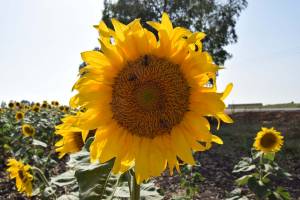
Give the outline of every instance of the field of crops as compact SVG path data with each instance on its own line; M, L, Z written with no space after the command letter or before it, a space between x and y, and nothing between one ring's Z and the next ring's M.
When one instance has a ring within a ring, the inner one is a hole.
M168 172L152 180L154 191L151 195L160 199L163 195L165 199L236 199L232 191L238 192L249 199L254 199L253 193L249 190L249 186L238 187L235 180L248 172L247 170L232 174L234 167L242 157L250 156L253 142L255 136L262 126L269 127L274 127L281 132L284 137L284 144L281 151L276 154L276 159L286 172L291 174L288 180L270 176L274 187L279 185L290 193L290 199L297 199L300 195L300 150L299 146L300 140L300 112L284 112L236 113L231 116L236 122L231 125L222 124L220 130L213 131L224 140L224 145L216 145L209 151L195 154L197 165L192 167L187 165L182 166L181 174L176 173L171 177ZM14 179L9 179L9 174L6 170L8 159L13 158L20 160L39 170L35 172L37 178L33 180L33 186L32 199L77 199L78 185L74 176L66 176L65 172L69 173L72 168L69 156L65 156L60 160L55 149L55 144L60 138L55 132L55 126L61 123L61 119L64 115L76 113L67 106L60 105L55 101L51 102L32 103L25 101L23 102L11 102L7 104L3 103L0 112L0 153L1 157L0 186L0 193L1 199L27 199L26 195L17 191ZM217 123L212 121L214 129Z

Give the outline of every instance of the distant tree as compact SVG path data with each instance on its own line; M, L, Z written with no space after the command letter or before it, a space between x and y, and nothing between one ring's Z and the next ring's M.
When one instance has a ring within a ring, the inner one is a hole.
M143 25L153 32L155 33L155 30L148 26L145 22L148 21L156 21L160 18L163 11L168 13L174 25L188 28L194 31L200 31L204 32L208 35L204 40L203 44L205 50L211 53L216 64L223 65L226 60L232 56L223 48L228 45L237 42L237 35L235 29L236 22L242 10L247 7L247 0L104 0L103 20L112 28L112 25L110 21L111 18L115 18L126 24L136 18L140 18Z

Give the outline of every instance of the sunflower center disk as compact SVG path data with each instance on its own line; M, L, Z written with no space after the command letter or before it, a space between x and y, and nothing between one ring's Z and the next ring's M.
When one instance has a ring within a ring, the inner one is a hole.
M76 146L76 148L80 149L84 146L84 142L82 138L81 132L75 132L74 135L73 140L74 138L74 142Z
M189 103L189 94L190 96L189 86L185 78L180 69L180 66L163 59L152 56L145 55L134 61L130 61L119 73L115 79L113 86L111 108L113 113L113 117L117 122L121 126L131 133L144 137L153 138L158 135L166 134L170 133L173 127L181 122L184 115L188 111Z
M273 147L276 143L277 139L275 135L271 133L269 133L265 134L262 138L260 142L262 147L263 146L265 148L269 148Z
M29 134L31 134L29 135L33 134L33 129L29 127L25 127L24 131Z

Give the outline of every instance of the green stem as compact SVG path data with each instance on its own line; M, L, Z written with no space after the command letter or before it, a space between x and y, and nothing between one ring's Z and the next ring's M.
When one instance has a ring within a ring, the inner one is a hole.
M51 156L53 152L53 151L51 148L47 156L46 162L44 162L42 166L42 170L46 170L47 165L50 160Z
M42 180L48 188L50 185L43 172L38 168L33 166L32 169L34 172L38 172L37 173Z
M263 175L262 169L263 163L263 157L264 153L263 152L260 156L259 167L260 165L259 170L259 180L262 181Z
M134 172L133 170L129 171L131 172L130 175L131 176L130 179L130 186L129 186L131 190L130 196L130 200L139 200L140 198L140 185L138 185L136 181L136 177Z

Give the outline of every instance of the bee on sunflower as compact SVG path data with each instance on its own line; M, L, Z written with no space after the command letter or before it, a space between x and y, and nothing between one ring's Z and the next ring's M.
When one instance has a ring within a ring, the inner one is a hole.
M219 68L213 61L211 57L207 52L203 52L201 40L205 37L204 33L198 32L194 33L182 27L173 27L168 15L163 13L161 23L155 22L147 22L158 31L158 38L151 32L141 26L139 18L126 25L112 18L113 30L109 29L103 21L97 26L100 36L101 51L88 51L81 54L86 66L80 69L80 77L73 87L78 93L70 99L70 105L79 110L84 108L86 112L79 112L74 126L84 130L92 130L96 129L95 138L90 147L90 153L91 161L103 163L115 158L113 173L123 173L134 166L136 180L138 184L153 176L159 176L168 166L171 175L175 167L179 172L179 159L194 166L195 162L192 153L198 151L205 151L211 148L213 142L223 144L222 140L210 132L210 125L206 117L211 116L228 123L232 122L231 118L224 113L225 105L223 101L231 90L233 84L229 84L223 93L218 93L215 86L207 87L209 80L214 79Z
M22 127L22 132L24 136L28 137L32 137L35 133L35 129L32 125L28 124L23 124Z
M18 111L20 112L17 112L15 116L16 120L22 120L23 119L25 115L24 112Z
M25 193L29 198L32 194L32 185L33 177L31 174L30 169L31 171L31 166L27 164L22 164L24 163L13 158L9 158L8 161L7 165L8 167L7 172L9 172L9 175L10 179L15 179L16 181L16 186L18 191L22 193Z
M268 128L262 127L261 131L258 132L255 139L253 146L256 150L261 151L265 153L274 152L279 152L283 144L283 137L280 132L276 131L272 126L272 128Z

